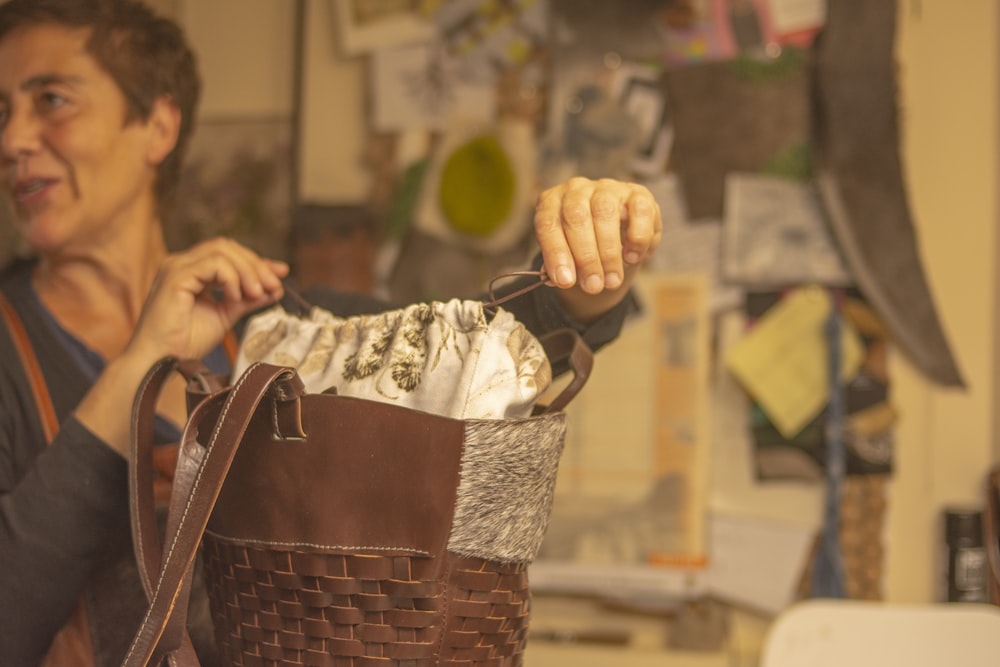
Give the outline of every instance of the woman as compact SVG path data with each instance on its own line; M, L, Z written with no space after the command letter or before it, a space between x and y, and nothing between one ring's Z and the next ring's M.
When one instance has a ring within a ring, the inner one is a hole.
M221 373L228 367L219 343L242 317L281 298L288 267L226 239L214 239L177 254L168 254L161 225L174 190L200 90L194 59L179 29L133 0L12 0L0 6L0 152L4 166L3 186L14 202L17 226L35 259L15 262L4 271L0 287L37 356L41 376L52 400L56 425L49 435L7 327L0 327L0 611L0 664L14 665L67 664L64 650L74 651L73 663L119 664L146 602L133 567L127 518L126 469L129 440L129 407L144 373L163 356L202 358ZM536 290L510 306L536 333L570 323L595 347L615 337L622 320L629 286L639 264L660 240L658 205L644 187L617 182L574 179L540 195L534 222L544 264L557 290ZM175 436L186 415L180 378L158 405L163 439Z

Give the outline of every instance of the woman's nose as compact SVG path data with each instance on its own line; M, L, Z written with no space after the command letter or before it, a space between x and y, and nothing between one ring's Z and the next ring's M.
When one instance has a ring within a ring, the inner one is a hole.
M21 157L30 154L36 150L39 144L39 130L36 117L30 112L13 109L7 109L5 116L0 116L0 152L5 160L15 161Z

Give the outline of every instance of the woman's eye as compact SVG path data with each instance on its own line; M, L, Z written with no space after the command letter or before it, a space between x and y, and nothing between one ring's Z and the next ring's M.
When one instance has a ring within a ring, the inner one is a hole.
M39 98L40 104L43 109L51 110L59 108L66 102L66 98L56 92L46 91L40 94Z

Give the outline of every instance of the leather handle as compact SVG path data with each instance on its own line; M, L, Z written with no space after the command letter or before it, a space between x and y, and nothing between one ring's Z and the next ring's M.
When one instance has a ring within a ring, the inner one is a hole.
M130 517L134 551L141 580L149 601L154 591L152 578L160 569L162 553L156 523L153 484L155 476L154 455L154 439L155 405L161 390L167 379L175 370L176 360L168 358L159 361L147 373L139 387L132 409L130 453L128 463Z
M154 490L155 469L154 458L154 438L156 402L167 379L175 371L180 372L189 382L210 388L218 385L217 381L209 379L210 374L200 361L190 360L182 361L172 358L163 358L149 370L140 385L132 409L130 453L128 465L130 517L134 551L141 581L149 602L155 593L154 578L161 569L162 551L157 528ZM162 643L176 653L182 664L197 665L197 658L184 624L179 624ZM190 585L190 576L183 583L181 606L186 608Z
M593 353L576 331L568 328L556 330L544 335L539 339L545 351L551 362L567 360L573 377L569 384L556 396L550 404L540 411L544 414L563 410L585 385L591 373L593 365Z
M248 369L231 389L213 394L196 406L189 417L182 438L167 524L168 549L160 564L154 556L159 541L149 534L148 525L140 526L138 543L142 543L142 554L136 556L140 566L148 568L143 582L152 589L149 607L123 663L123 667L139 667L157 663L154 659L174 652L176 646L169 641L172 636L185 637L186 608L183 604L185 584L190 582L191 569L203 533L229 468L253 414L275 384L283 397L302 390L298 378L291 369L265 364L256 364ZM136 429L133 441L134 454L145 453L145 447L152 439L145 439L148 411L155 401L151 396L158 391L177 362L165 359L153 367L140 387L134 409L133 425ZM221 404L219 417L204 448L197 442L198 433L207 432L201 427L207 413ZM170 660L175 664L198 665L197 657L185 648L190 642L183 640ZM150 517L137 489L133 494L139 522ZM134 475L137 482L142 476L147 456L135 456ZM154 584L150 571L159 571L159 576Z
M154 479L156 475L154 437L156 409L156 402L169 376L176 370L188 381L189 413L196 403L209 394L222 388L221 379L211 373L200 360L180 360L168 357L160 360L148 371L137 392L132 411L130 453L128 464L130 515L135 554L141 579L148 599L153 595L152 576L160 570L162 555L155 510Z

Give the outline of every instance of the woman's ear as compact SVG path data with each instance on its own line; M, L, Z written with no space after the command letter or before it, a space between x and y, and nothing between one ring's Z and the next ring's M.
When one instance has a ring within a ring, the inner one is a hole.
M154 106L146 123L148 130L147 159L152 166L157 166L169 155L176 145L181 123L181 111L169 96L162 96L154 102Z

